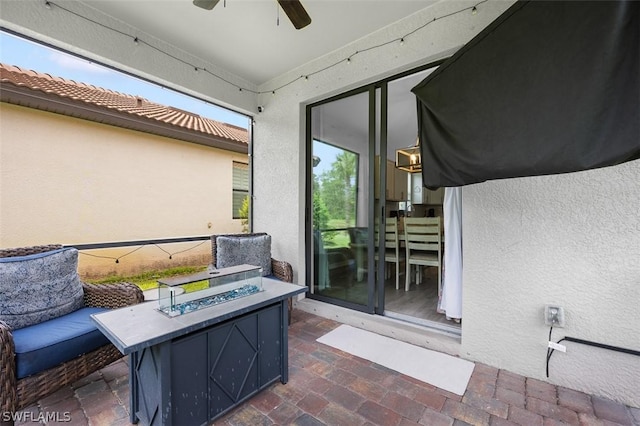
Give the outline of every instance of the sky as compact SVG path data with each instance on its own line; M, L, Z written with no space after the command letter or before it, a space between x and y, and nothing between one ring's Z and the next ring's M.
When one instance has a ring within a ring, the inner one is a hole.
M137 95L162 105L175 107L195 113L208 118L246 128L250 122L248 117L200 100L114 70L49 47L0 31L0 62L26 69L84 83L130 95Z
M313 141L313 155L319 157L320 161L318 165L313 168L313 172L317 177L328 171L331 170L333 164L336 160L337 156L344 151L342 149L315 139Z

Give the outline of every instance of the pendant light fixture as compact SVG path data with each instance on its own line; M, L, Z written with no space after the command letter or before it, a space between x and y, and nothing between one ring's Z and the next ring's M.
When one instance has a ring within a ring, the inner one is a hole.
M420 139L418 135L415 146L413 146L396 150L396 162L395 164L396 168L406 171L410 173L417 173L422 171L420 148Z

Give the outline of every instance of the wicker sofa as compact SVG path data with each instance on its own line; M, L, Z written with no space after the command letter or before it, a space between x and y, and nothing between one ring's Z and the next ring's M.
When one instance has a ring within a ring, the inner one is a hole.
M29 406L45 396L121 358L122 354L108 341L97 343L103 345L59 364L36 373L31 372L25 377L19 377L27 373L20 373L20 358L16 351L16 343L14 336L21 333L31 346L43 333L36 331L30 326L12 328L6 323L8 315L4 315L5 321L0 320L0 413L12 413ZM81 287L80 302L85 307L116 308L143 302L143 292L135 285L126 283L119 284L97 285L83 283L77 280ZM50 253L56 253L65 251L60 244L10 249L0 249L0 258L16 258L17 262L39 256L47 257ZM57 325L67 317L80 311L75 311L50 320L46 320L34 325ZM22 363L42 362L42 353L35 352L28 355L32 358ZM59 352L67 350L68 341L63 341L58 343L55 355ZM92 330L94 342L105 336L97 336ZM4 264L12 263L13 259L3 259ZM83 318L85 326L92 321L87 318ZM10 310L5 308L0 314L5 314ZM79 346L75 350L82 352L83 347ZM30 293L32 289L25 289L25 293ZM5 283L10 281L4 276Z
M212 265L217 268L229 266L233 266L244 263L253 264L271 270L267 274L268 277L277 279L284 282L293 283L293 273L292 266L287 262L271 258L270 245L271 247L271 237L266 233L247 233L245 234L220 234L211 236L212 261ZM249 257L240 259L230 259L221 249L219 242L220 237L229 240L239 240L255 249L257 253L250 253ZM291 298L288 301L289 325L291 322L291 317L293 306L293 302ZM259 251L265 251L261 255ZM267 266L265 262L271 262Z

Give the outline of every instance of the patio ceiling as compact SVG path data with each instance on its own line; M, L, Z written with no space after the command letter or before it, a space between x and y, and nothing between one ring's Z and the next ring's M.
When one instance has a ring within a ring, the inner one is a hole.
M433 4L433 0L301 0L312 19L312 24L300 30L296 30L274 0L223 0L211 11L194 6L190 0L126 1L84 0L80 2L161 40L209 63L214 64L252 83L259 85L303 64L333 51Z

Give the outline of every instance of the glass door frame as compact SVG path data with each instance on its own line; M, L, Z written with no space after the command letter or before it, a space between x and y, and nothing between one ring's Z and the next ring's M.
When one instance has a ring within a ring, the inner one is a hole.
M380 138L378 148L380 163L380 181L378 198L379 202L379 206L372 217L374 221L379 220L379 228L377 246L380 253L375 276L377 277L376 286L377 301L375 311L376 314L383 315L385 307L385 282L386 272L385 251L386 253L385 240L386 216L386 207L387 157L388 107L388 84L385 80L374 87L380 90ZM369 251L375 255L375 248Z
M313 261L312 255L313 241L312 216L312 128L312 108L321 105L365 92L369 92L369 156L370 172L367 186L369 194L375 194L375 179L371 165L375 163L376 147L376 120L380 119L379 153L386 153L387 148L388 112L388 83L401 78L438 66L448 58L443 58L352 90L309 104L305 105L305 215L305 277L307 285L314 286ZM370 231L368 237L368 269L367 278L368 302L367 306L357 304L342 300L319 295L308 292L307 297L351 309L375 314L384 315L385 303L385 262L379 260L376 271L375 264L375 234L374 229L376 217L382 220L380 226L384 226L386 195L385 186L380 184L378 197L379 207L375 207L376 196L371 197L367 206ZM380 161L380 182L386 182L386 161ZM378 247L382 253L385 248L384 233L379 233ZM376 91L380 89L380 110L378 115L376 109Z
M369 85L305 106L306 121L305 190L305 267L306 274L305 278L308 286L314 285L313 237L312 210L313 196L312 192L313 188L312 177L313 173L312 156L313 135L312 128L312 109L318 106L359 94L368 93L368 165L371 172L375 157L376 129L376 85ZM375 262L375 252L370 249L374 247L374 232L369 232L367 238L367 244L369 248L367 252L367 304L365 305L309 292L306 297L354 310L370 313L377 313L376 302L376 291L377 285L375 281L376 276L374 268ZM375 210L375 197L369 197L369 201L366 207L369 221L369 228L371 231ZM375 190L374 174L370 172L366 186L368 194L374 194ZM384 186L381 191L384 196Z

